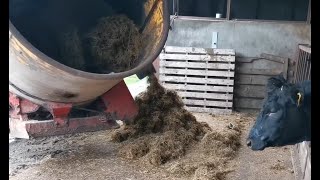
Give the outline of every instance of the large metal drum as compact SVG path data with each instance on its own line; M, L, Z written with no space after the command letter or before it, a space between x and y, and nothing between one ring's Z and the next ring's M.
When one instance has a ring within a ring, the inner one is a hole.
M19 15L20 11L23 7L22 4L30 3L29 11L32 12L32 8L41 8L36 5L39 1L32 0L28 1L20 0L10 0L9 39L9 91L15 94L38 104L42 104L46 102L50 102L71 103L75 105L85 104L94 100L99 96L106 92L126 77L137 73L141 71L155 60L161 51L165 43L168 33L170 19L168 9L168 2L164 0L119 0L117 6L123 6L121 13L125 13L129 18L133 19L139 24L144 27L142 33L145 43L144 47L142 48L138 65L130 70L124 72L104 74L91 73L75 69L58 62L41 50L41 47L37 47L29 41L27 36L37 37L37 32L41 36L45 37L44 26L43 22L33 22L28 31L22 28L29 22L24 19L26 15ZM65 0L54 0L51 2L56 2L60 1L65 8ZM95 10L91 10L82 14L83 17L87 17L89 13ZM63 14L57 11L56 16ZM50 47L50 38L47 43ZM77 8L77 5L70 10ZM36 28L38 31L31 31ZM79 4L83 1L78 0ZM31 3L35 4L33 7Z

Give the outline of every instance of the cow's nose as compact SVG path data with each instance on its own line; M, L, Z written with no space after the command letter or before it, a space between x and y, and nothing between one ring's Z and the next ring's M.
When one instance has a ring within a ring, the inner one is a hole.
M246 144L247 144L248 147L251 147L251 140L247 140Z

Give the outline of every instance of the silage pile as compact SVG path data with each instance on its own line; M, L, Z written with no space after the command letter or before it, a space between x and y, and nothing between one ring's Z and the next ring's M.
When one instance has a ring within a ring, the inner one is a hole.
M142 47L142 36L139 32L138 28L131 19L124 15L114 15L100 18L95 26L87 33L79 33L79 30L75 27L69 28L59 34L58 40L59 42L60 62L66 65L77 69L95 73L100 73L121 72L129 70L138 64L137 63L138 57Z
M195 117L189 112L183 108L183 104L181 100L174 91L170 91L165 89L160 85L155 77L150 77L149 81L150 85L145 93L142 94L135 100L139 107L139 111L138 115L131 124L127 124L121 129L115 132L112 137L113 141L121 143L122 145L119 150L119 156L131 160L135 160L147 167L160 167L172 174L195 179L223 179L230 170L226 168L226 163L233 158L240 145L240 131L236 124L234 128L226 130L228 132L215 132L205 123L197 122Z
M119 72L131 69L135 64L139 54L141 48L142 42L141 35L138 30L135 24L127 16L121 15L116 16L112 16L103 18L99 21L97 25L89 34L90 49L96 64L98 66L104 69L109 69L115 72ZM109 68L112 67L112 69Z

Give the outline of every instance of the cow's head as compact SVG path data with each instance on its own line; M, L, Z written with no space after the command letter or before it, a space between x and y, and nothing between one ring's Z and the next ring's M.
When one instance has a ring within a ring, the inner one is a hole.
M300 91L301 90L294 85L286 83L282 83L279 88L279 84L276 84L276 86L272 86L273 90L272 92L268 94L264 102L262 109L259 114L255 123L250 131L247 141L247 145L253 150L262 150L268 147L282 146L295 144L301 142L305 140L310 140L310 120L305 110L302 106L305 95L305 93ZM269 86L272 81L279 83L281 82L274 79L269 79Z

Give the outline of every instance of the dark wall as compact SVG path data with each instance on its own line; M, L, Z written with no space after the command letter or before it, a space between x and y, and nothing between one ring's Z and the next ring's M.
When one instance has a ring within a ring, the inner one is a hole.
M273 20L278 20L299 21L306 21L307 17L309 0L244 0L238 1L240 0L233 0L231 6L231 18L242 19L250 19Z
M255 19L257 14L257 10L258 2L257 0L244 0L238 1L240 0L233 0L231 6L231 13L230 11L231 18L242 19Z
M231 0L231 18L238 19L252 19L275 20L302 21L306 21L308 9L309 0ZM186 16L212 17L215 17L216 13L221 13L226 18L227 4L227 0L179 0L179 15ZM174 0L170 0L170 4L172 4Z
M216 13L221 13L225 18L226 14L227 4L227 0L180 0L179 5L179 15L186 16L190 16L209 17L215 17L216 15Z

